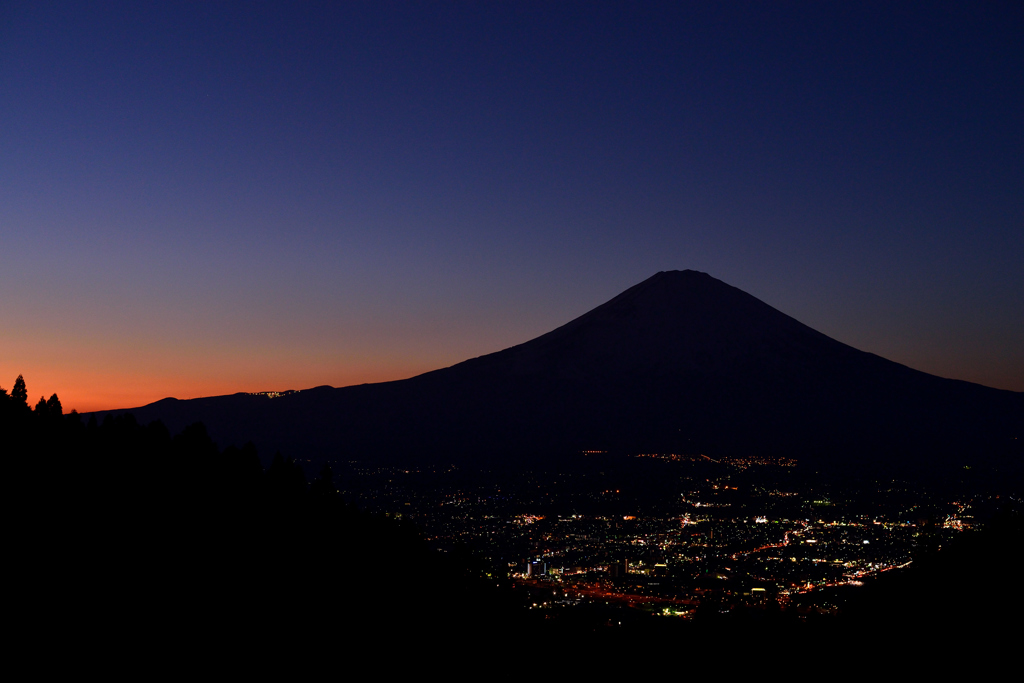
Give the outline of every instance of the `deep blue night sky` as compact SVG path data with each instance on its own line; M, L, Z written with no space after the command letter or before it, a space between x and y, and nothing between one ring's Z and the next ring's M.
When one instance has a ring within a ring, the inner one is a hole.
M708 272L839 340L928 372L1024 392L1024 5L1017 3L670 3L327 3L2 3L0 11L0 387L24 373L32 398L53 392L78 410L134 406L161 398L348 384L405 377L523 342L574 318L660 270L691 268Z

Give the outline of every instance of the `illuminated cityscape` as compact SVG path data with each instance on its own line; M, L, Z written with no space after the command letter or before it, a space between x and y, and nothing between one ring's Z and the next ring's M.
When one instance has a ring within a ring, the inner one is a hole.
M613 457L597 450L581 454L571 472L545 468L521 473L469 471L452 466L433 468L362 468L349 462L349 475L341 480L342 494L362 507L415 521L436 549L470 548L486 563L492 576L510 579L530 593L532 609L555 609L596 603L629 607L649 614L692 618L704 603L722 611L741 609L792 609L799 614L836 613L849 589L890 570L907 567L923 554L933 552L975 524L976 514L1000 503L994 495L946 498L898 481L827 484L803 475L794 460L757 458L714 461L707 457L658 454Z

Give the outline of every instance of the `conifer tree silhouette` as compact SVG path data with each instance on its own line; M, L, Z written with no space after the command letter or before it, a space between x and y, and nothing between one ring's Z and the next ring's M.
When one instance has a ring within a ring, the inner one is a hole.
M54 393L46 402L47 410L51 417L61 417L63 414L62 405L56 393Z
M27 408L27 390L25 381L22 375L19 375L15 382L11 392L11 398L14 403L16 408Z

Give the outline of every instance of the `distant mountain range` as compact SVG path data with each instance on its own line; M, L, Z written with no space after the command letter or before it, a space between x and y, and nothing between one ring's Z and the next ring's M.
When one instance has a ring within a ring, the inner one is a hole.
M818 468L949 472L971 467L1018 476L1024 468L1024 394L929 375L833 340L740 290L698 271L660 272L560 328L517 346L404 380L339 388L321 387L277 397L245 394L189 400L166 399L131 411L142 423L159 418L173 431L202 420L221 446L253 440L265 456L278 449L297 458L402 461L528 462L586 450L785 456Z

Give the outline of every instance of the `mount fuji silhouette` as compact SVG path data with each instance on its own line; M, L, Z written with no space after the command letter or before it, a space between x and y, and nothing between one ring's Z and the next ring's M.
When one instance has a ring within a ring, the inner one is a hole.
M273 399L245 394L190 400L166 399L131 411L142 422L160 418L173 432L201 419L221 446L253 440L264 454L279 449L298 458L402 462L525 462L591 449L615 452L667 452L790 457L819 468L947 471L980 466L1018 476L1024 462L1024 394L929 375L833 340L740 290L698 271L660 272L569 323L526 343L404 380L339 388L320 387Z

